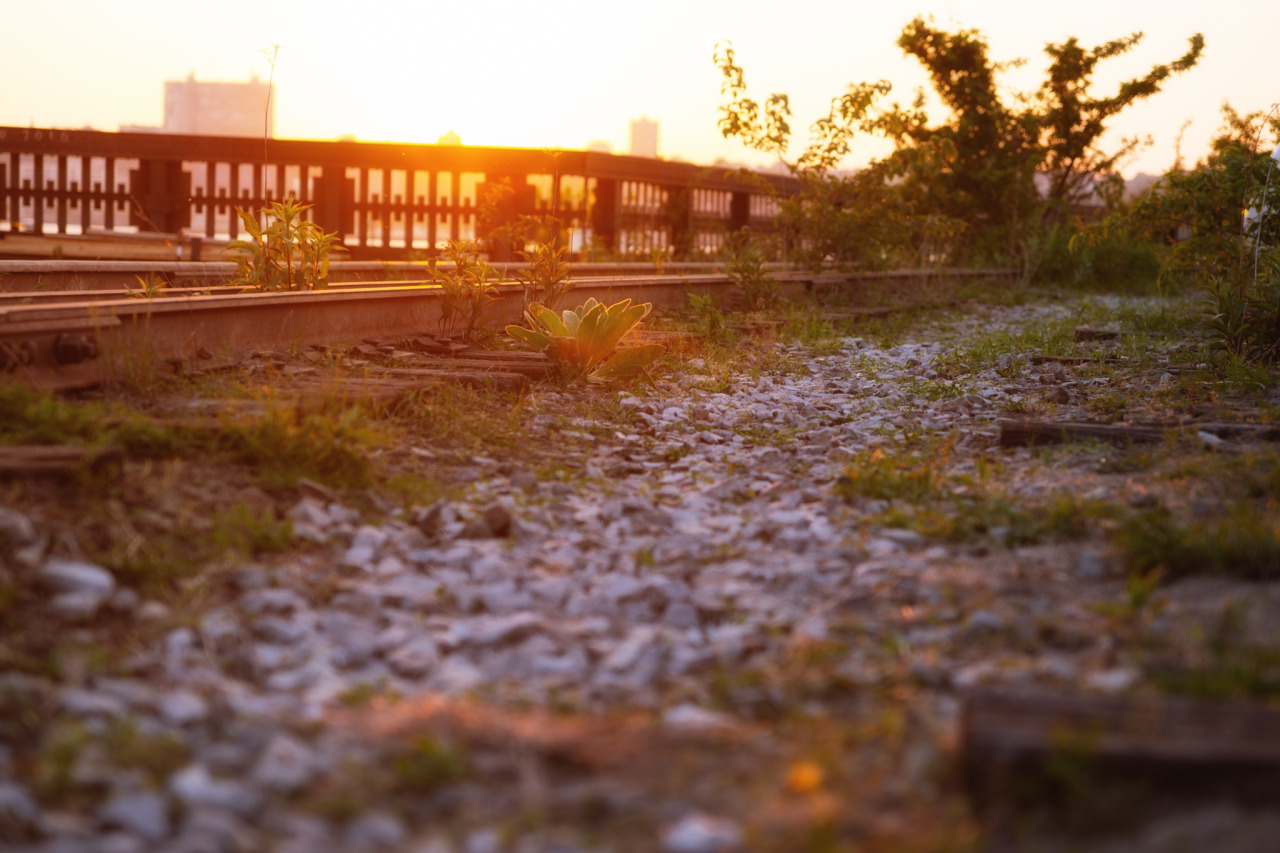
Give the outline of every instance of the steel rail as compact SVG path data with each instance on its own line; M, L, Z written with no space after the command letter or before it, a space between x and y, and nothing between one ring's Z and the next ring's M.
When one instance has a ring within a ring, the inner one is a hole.
M131 299L116 291L70 294L28 294L0 303L0 369L37 388L66 389L96 385L144 361L172 361L221 354L231 357L258 350L355 341L367 338L400 339L438 332L441 316L441 288L424 282L355 284L311 292L261 293L223 293ZM728 296L738 287L726 274L577 278L572 296L577 304L591 297L608 304L625 298L669 307L685 305L688 294ZM867 274L833 273L785 273L774 275L785 295L792 296L868 280ZM521 322L524 290L519 283L500 283L495 286L499 298L489 314L496 325ZM934 271L899 271L874 277L884 282L937 277ZM1008 275L1008 270L967 271L969 275Z

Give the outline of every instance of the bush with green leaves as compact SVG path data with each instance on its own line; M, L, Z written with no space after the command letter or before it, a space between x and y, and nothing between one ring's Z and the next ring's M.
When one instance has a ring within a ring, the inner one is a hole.
M666 351L664 345L652 344L619 348L622 338L650 313L653 306L649 303L632 306L629 298L607 307L592 298L576 309L566 310L559 314L536 302L524 313L529 328L511 325L505 329L508 335L547 355L554 361L590 382L599 383L640 379L651 385L655 384L649 369Z
M1202 36L1191 36L1186 54L1121 84L1114 93L1096 97L1089 92L1098 63L1124 54L1139 44L1141 33L1086 48L1074 38L1044 47L1050 61L1045 82L1034 92L1006 96L998 75L1010 65L992 61L986 39L976 30L946 32L918 17L905 26L896 44L923 66L948 114L942 122L931 122L921 93L910 106L876 107L891 88L887 82L853 84L832 101L829 113L813 124L810 145L794 160L786 159L791 134L789 97L775 93L761 104L747 96L744 75L729 44L718 46L714 58L723 78L719 125L722 134L778 158L800 182L800 192L782 204L782 220L792 247L808 265L830 262L854 266L892 265L913 257L925 266L959 262L1018 264L1027 278L1036 270L1046 227L1075 226L1080 203L1118 199L1118 168L1139 143L1129 139L1110 151L1100 147L1109 121L1119 112L1157 93L1168 79L1197 65L1204 48ZM850 177L837 171L858 131L882 135L895 150Z
M726 265L726 273L738 286L743 296L745 310L749 312L767 311L777 308L782 300L778 284L769 272L764 253L758 241L745 229L731 237L728 243L728 257Z
M1280 114L1241 114L1224 105L1225 126L1212 144L1211 154L1192 169L1174 168L1126 215L1107 222L1103 228L1142 230L1159 242L1163 276L1204 287L1206 323L1212 344L1234 358L1252 362L1280 362L1280 161L1272 151L1280 135Z
M531 252L519 253L529 267L518 271L517 276L524 286L524 300L526 306L535 302L553 308L558 300L575 287L570 278L573 266L566 260L566 247L537 242Z
M265 292L324 289L328 283L331 251L345 251L338 241L337 235L328 233L303 216L312 206L300 204L295 197L291 196L283 201L270 204L261 211L271 221L264 227L252 212L236 209L250 240L233 240L226 249L234 254L237 268L231 283Z
M481 256L479 244L471 241L448 241L442 253L442 258L451 264L441 269L433 259L430 265L431 281L441 288L441 312L439 327L442 334L451 335L459 330L465 339L471 339L477 330L490 323L489 309L500 297L493 283L499 275Z

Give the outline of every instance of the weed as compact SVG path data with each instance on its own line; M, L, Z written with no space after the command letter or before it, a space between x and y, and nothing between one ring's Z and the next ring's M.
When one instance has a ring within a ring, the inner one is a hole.
M439 327L442 334L449 335L460 328L463 338L471 339L478 330L490 322L489 307L499 299L498 292L491 282L498 278L498 273L481 258L479 244L468 241L449 241L441 254L452 265L446 270L439 269L434 259L430 263L430 279L441 288L441 312Z
M869 452L865 452L845 466L843 473L834 486L837 494L847 499L858 497L889 500L898 499L913 502L925 501L938 496L944 480L943 475L928 462L913 460L903 464L880 449L876 449Z
M718 306L718 299L710 295L701 295L690 292L687 297L694 324L698 327L698 331L704 335L707 342L715 342L720 338L724 330L724 316Z
M1225 517L1185 523L1179 521L1166 510L1160 509L1144 512L1126 521L1116 532L1115 537L1133 571L1142 573L1158 571L1171 580L1193 575L1214 574L1260 580L1280 578L1280 514L1270 501L1267 507L1260 509L1249 503L1236 503Z
M264 292L323 289L328 283L330 252L346 250L340 245L336 234L329 234L302 215L312 206L299 204L295 197L291 196L281 202L273 203L262 210L272 221L264 228L253 213L236 209L251 240L235 240L228 244L227 251L234 253L237 269L231 283Z
M764 253L750 233L744 230L734 235L729 241L726 274L737 284L743 295L745 309L749 312L775 310L781 302L781 295L777 282L767 271Z
M229 552L236 555L255 556L263 553L283 551L291 545L294 540L290 521L277 519L272 509L256 510L248 504L241 502L224 509L216 510L211 519L209 542L219 552Z
M397 691L387 689L382 683L359 682L337 693L335 699L338 703L349 708L359 708L367 706L380 697L394 700L400 697Z
M566 310L559 315L536 302L524 313L530 328L511 325L506 330L508 335L546 354L558 363L590 382L600 383L641 379L652 385L656 385L648 369L667 350L662 344L649 344L618 349L619 342L653 309L650 303L632 306L630 298L606 307L592 298L575 310Z
M337 486L358 487L368 483L371 471L363 449L379 442L378 437L363 425L365 414L360 406L351 406L336 412L303 411L271 399L263 416L225 423L220 439L256 469L267 488L289 488L302 476Z
M520 256L529 264L529 269L518 272L518 276L524 284L524 303L526 308L534 302L553 308L560 298L573 289L574 285L570 280L572 265L565 260L566 250L564 246L554 247L545 243L537 243L531 253L520 252Z
M445 740L424 734L413 738L405 747L390 757L390 768L394 778L394 786L399 792L418 795L429 793L466 776L470 771L467 754L462 748Z
M101 741L104 751L113 766L141 771L152 784L163 784L171 774L188 762L188 750L184 741L179 735L162 731L144 731L133 719L113 719L108 724Z
M135 275L135 279L140 283L140 289L127 288L128 296L132 298L155 298L162 295L164 290L169 286L169 282L162 276L151 271L145 277L141 275Z

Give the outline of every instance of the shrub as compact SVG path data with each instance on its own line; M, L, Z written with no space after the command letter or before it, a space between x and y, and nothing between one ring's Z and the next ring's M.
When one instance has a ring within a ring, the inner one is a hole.
M252 240L233 240L226 249L235 254L237 269L231 283L266 292L289 290L317 290L327 286L331 251L346 251L337 241L337 234L329 234L302 216L312 205L301 205L291 196L282 202L273 203L261 211L274 220L264 228L255 215L247 211L236 209L245 228Z

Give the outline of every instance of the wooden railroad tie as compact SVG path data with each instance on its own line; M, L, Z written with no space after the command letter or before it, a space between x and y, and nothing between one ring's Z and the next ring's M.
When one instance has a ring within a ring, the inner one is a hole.
M15 479L38 478L68 478L87 471L96 474L114 467L117 471L123 462L124 454L120 449L113 447L101 448L54 445L19 445L0 447L0 477Z
M962 766L971 785L983 787L1015 768L1044 768L1049 762L1069 756L1094 768L1147 773L1171 781L1177 777L1206 778L1213 775L1241 781L1256 773L1273 780L1280 769L1280 710L1257 703L1225 703L1169 697L1129 697L1013 690L989 690L974 693L964 698L958 746Z
M1162 441L1172 432L1204 432L1220 438L1249 438L1268 441L1280 441L1280 424L1228 423L1214 422L1167 424L1144 424L1136 425L1001 419L996 422L1000 430L1000 446L1015 447L1056 444L1065 442L1095 440L1122 443L1153 443Z

